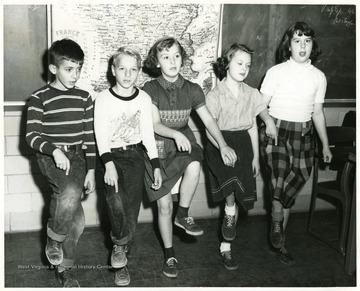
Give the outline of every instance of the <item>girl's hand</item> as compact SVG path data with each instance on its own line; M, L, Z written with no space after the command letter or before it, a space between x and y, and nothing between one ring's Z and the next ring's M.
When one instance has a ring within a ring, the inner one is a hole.
M66 171L66 175L68 175L70 170L70 162L69 160L63 152L58 148L53 151L53 155L56 166L58 168Z
M331 152L329 147L324 147L322 151L323 153L323 158L325 163L331 163L332 158L333 156Z
M260 166L259 159L254 158L252 161L252 165L253 175L254 178L258 176L260 172Z
M173 137L175 141L178 151L188 151L190 154L191 152L191 144L187 137L185 135L178 131L176 131L173 135Z
M156 190L160 189L160 188L162 185L162 178L161 173L159 168L155 168L154 171L154 182L151 186L152 189Z
M107 185L116 187L115 188L115 191L117 194L118 190L118 175L114 162L111 161L105 164L105 170L104 181Z
M265 132L266 136L270 137L271 139L275 139L275 146L277 146L278 142L277 134L277 130L276 126L274 122L269 122L266 126L266 130Z
M234 150L230 147L226 145L220 148L220 153L223 161L225 165L229 166L234 167L235 163L237 159L237 156Z

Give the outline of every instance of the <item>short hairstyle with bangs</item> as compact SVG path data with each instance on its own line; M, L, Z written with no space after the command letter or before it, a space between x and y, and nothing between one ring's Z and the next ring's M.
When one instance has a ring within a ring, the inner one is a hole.
M290 49L291 41L295 33L296 33L300 36L304 35L312 38L313 44L312 51L310 55L310 60L314 63L318 57L321 53L321 49L320 49L316 40L314 31L307 23L303 22L296 22L288 28L282 40L278 49L277 56L277 62L280 63L284 62L290 59L291 53Z
M70 39L64 38L64 39L56 41L52 44L49 50L49 56L50 64L54 65L58 68L62 60L67 60L76 63L83 64L84 60L84 53L80 46L74 41Z
M254 51L245 45L244 44L234 43L224 52L222 56L217 59L216 62L212 63L215 75L219 78L220 81L224 78L226 77L229 64L234 56L236 52L241 51L247 53L251 56L253 55Z
M158 64L157 54L172 47L173 45L177 45L179 49L181 55L182 61L182 65L184 64L184 60L188 57L185 50L179 42L173 37L164 37L155 42L155 44L151 47L145 60L144 59L143 72L149 75L150 77L155 78L159 77L161 74L161 69L157 66Z
M117 60L119 56L123 55L127 55L136 59L138 69L142 68L141 67L141 56L139 52L134 48L129 46L122 46L124 47L120 47L116 52L110 59L112 63L110 64L115 67L117 64Z

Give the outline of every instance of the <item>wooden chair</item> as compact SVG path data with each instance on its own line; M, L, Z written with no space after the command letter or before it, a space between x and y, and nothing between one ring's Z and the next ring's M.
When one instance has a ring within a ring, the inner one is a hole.
M333 181L319 182L319 169L326 168L322 156L322 145L317 137L317 145L315 153L314 166L313 188L312 192L307 230L308 233L327 244L339 252L343 256L345 256L346 250L346 243L351 205L350 205L352 193L351 185L354 183L349 181L355 178L355 165L348 160L348 156L350 152L355 153L356 129L352 127L335 126L327 127L329 143L333 156L332 161L329 166L329 170L337 171L336 177ZM316 208L316 201L318 198L324 200L333 204L334 201L339 203L335 203L337 208L340 202L341 209L336 213L340 213L340 229L334 239L330 239L315 231L319 226L313 228L314 213Z

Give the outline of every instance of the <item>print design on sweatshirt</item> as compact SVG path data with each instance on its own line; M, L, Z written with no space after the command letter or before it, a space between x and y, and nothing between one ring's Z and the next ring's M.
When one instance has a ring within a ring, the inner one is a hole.
M125 112L122 114L121 118L119 117L110 121L112 131L111 142L115 142L120 140L126 143L128 143L132 140L131 137L136 134L140 134L141 133L140 128L140 120L141 110L138 110L137 112L129 117L127 116Z

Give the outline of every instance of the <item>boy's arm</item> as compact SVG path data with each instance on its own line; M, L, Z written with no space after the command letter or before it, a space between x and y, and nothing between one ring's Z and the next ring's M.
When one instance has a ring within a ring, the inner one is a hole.
M66 171L66 175L68 175L70 168L70 162L66 156L61 150L51 143L46 141L42 138L43 126L43 104L39 96L34 93L30 98L28 105L27 117L26 134L26 140L30 147L37 151L48 155L53 157L55 162L56 167L62 170Z
M84 141L83 143L86 147L85 152L87 163L87 169L90 170L95 169L96 153L96 149L94 129L94 103L89 93L85 105L85 109L83 122L84 128Z
M33 94L29 100L27 113L26 136L26 140L29 146L35 150L42 153L52 156L54 151L58 148L51 143L43 139L41 135L43 131L43 104L38 95Z
M105 166L104 182L108 185L115 187L115 192L118 192L118 177L116 168L111 154L108 140L109 132L109 126L107 116L107 105L102 97L103 96L98 96L95 102L94 115L94 127L96 139L101 160Z
M89 194L95 190L95 175L96 149L94 129L94 103L91 97L89 93L85 104L84 121L83 119L84 127L84 140L83 144L87 147L85 149L85 154L87 163L87 167L88 171L85 178L84 184L85 194Z
M87 173L85 178L84 185L85 193L86 195L92 193L95 189L95 169L89 169Z

